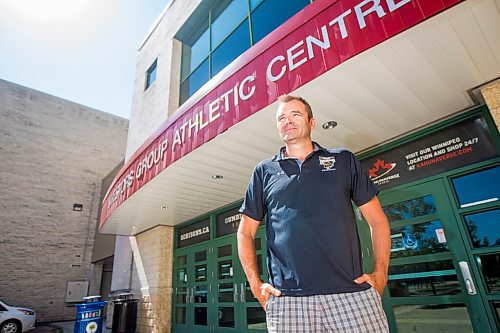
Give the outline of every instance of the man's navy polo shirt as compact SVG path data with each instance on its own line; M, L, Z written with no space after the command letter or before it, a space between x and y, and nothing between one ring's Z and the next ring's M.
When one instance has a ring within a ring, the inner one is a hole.
M262 161L255 168L240 212L260 222L267 215L266 226L269 282L287 296L303 296L361 291L369 288L368 284L357 285L353 280L362 275L362 266L360 246L351 200L358 206L365 204L377 194L378 190L352 153L344 149L328 150L314 143L315 149L301 164L292 158L283 158L281 153L270 159Z

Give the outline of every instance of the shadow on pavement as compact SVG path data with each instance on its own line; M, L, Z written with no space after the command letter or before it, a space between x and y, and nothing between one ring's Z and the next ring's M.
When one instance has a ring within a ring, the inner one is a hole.
M75 321L66 321L68 322L64 322L46 323L37 325L35 329L34 329L28 332L31 333L73 333L74 329ZM111 333L111 329L109 329L105 327L102 328L102 333Z

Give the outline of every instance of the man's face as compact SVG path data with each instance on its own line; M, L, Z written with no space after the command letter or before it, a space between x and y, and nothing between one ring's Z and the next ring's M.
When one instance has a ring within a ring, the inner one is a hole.
M309 119L305 105L301 102L297 100L293 100L289 102L280 104L276 115L278 132L281 138L287 143L291 143L298 142L305 139L310 141L311 132L315 126L315 122L314 118Z

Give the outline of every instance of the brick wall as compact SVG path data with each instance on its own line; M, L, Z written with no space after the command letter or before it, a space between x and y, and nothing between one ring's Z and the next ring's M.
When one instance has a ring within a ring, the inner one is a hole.
M482 88L481 92L490 111L498 129L500 130L500 80L496 80Z
M15 305L31 307L37 311L40 322L74 319L74 308L65 303L67 282L89 280L88 274L92 254L102 178L122 160L124 156L128 124L127 120L24 87L0 80L0 266L2 270L0 277L0 298ZM83 204L82 212L72 210L74 203Z
M132 238L132 247L134 255L134 267L132 279L132 292L139 298L138 311L138 331L155 333L171 331L172 285L173 253L172 249L173 239L173 227L167 226L159 226L140 234Z

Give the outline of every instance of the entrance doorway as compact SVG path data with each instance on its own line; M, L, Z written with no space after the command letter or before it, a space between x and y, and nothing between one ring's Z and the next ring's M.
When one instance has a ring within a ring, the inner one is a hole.
M176 251L175 256L176 263L174 297L174 315L173 332L189 332L251 332L255 333L266 332L265 312L253 296L238 258L236 237L232 234L209 242ZM265 250L266 246L264 228L260 228L257 234L255 243L261 279L265 280Z
M391 234L391 255L388 286L384 296L384 307L390 323L391 332L444 332L498 332L498 316L500 297L499 265L500 261L500 220L498 194L499 167L497 167L450 179L444 177L412 186L384 191L379 195L379 199L390 222ZM491 200L478 200L473 204L469 203L461 204L459 182L467 177L475 177L475 193L482 193ZM493 187L491 182L498 182ZM491 191L496 193L492 198Z

